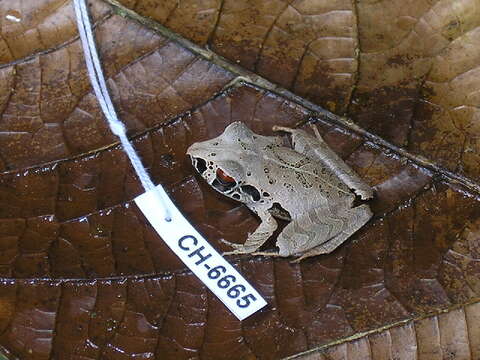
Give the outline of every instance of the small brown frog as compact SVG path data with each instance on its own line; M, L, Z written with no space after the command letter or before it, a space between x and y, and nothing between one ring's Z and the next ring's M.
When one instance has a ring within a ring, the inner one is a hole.
M298 261L316 255L330 253L364 225L373 216L366 203L353 208L356 193L363 201L372 198L373 194L372 188L362 181L346 163L335 153L331 150L321 137L316 127L312 125L316 138L303 130L274 126L273 131L283 131L291 134L293 149L285 145L280 137L263 136L254 133L242 122L234 122L225 129L224 133L213 139L192 144L187 151L195 168L214 189L231 198L241 202L259 216L262 222L254 232L250 234L243 245L229 243L235 250L226 254L239 254L248 253L277 256L299 256ZM277 228L277 223L272 214L276 207L288 212L291 221L277 237L278 252L258 252L259 248L264 244Z

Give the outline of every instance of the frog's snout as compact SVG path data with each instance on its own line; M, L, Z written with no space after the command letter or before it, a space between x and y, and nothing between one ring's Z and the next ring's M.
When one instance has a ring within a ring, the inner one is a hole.
M193 144L189 146L186 152L186 154L190 156L191 157L193 157L193 155L198 149L198 143L193 143Z

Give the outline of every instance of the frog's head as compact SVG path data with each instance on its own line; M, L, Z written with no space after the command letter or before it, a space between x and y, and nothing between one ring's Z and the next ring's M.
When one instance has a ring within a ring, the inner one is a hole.
M201 142L194 143L188 148L187 153L191 158L193 166L212 187L223 194L231 198L244 203L249 203L262 201L260 191L252 184L254 169L258 162L257 139L259 137L241 122L234 122L228 126L222 134L215 138Z

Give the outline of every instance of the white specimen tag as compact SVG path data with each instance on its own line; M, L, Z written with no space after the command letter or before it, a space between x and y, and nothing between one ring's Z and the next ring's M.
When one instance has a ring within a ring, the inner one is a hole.
M155 190L146 192L135 198L135 202L156 231L166 243L174 252L189 268L227 307L239 320L243 320L265 306L266 302L261 296L208 242L205 238L196 231L194 227L190 224L167 196L163 196L163 201L170 211L172 221L168 222L163 218L164 211L158 197L160 192L164 191L159 184Z

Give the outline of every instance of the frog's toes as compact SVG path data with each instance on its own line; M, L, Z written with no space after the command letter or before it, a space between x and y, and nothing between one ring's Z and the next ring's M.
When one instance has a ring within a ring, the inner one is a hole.
M316 255L306 254L305 255L298 257L290 261L291 264L297 264L306 259L307 258L314 256Z
M258 256L266 256L277 257L282 256L277 252L262 252L254 251L256 252L252 252L251 255Z
M221 255L234 255L247 254L255 256L265 256L274 257L278 257L281 255L277 252L270 252L256 251L251 249L251 248L246 247L244 248L237 248L236 250L225 252Z
M239 244L227 241L228 240L220 239L221 242L227 245L232 248L237 249L243 248L244 246L243 244Z
M355 192L356 195L361 196L359 197L363 200L367 200L372 198L373 196L373 190L371 189L356 189Z
M273 131L279 131L290 132L290 133L294 131L295 130L287 127L286 127L275 125L272 128Z
M235 244L237 246L234 246L234 250L225 252L221 255L233 255L248 254L252 254L256 249L245 247L241 245Z
M234 249L231 251L224 252L223 255L244 254L249 254L257 250L259 248L256 246L245 246L244 244L240 244L229 242L223 239L220 241Z
M223 252L222 255L223 256L238 255L245 254L244 252L237 250L233 250L235 251L231 251Z

